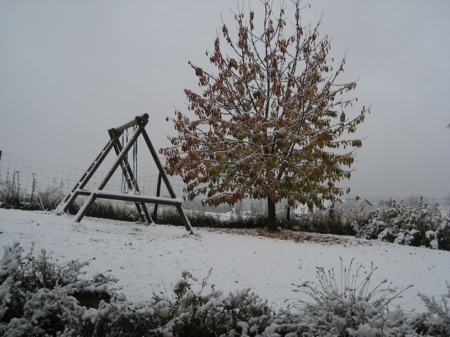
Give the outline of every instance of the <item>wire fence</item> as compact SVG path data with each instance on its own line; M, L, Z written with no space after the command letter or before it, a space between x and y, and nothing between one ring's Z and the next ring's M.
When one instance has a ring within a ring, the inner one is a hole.
M5 153L0 150L0 195L6 190L12 191L16 194L26 197L34 195L48 195L60 202L64 196L68 194L85 173L87 168L84 169L35 161ZM239 214L248 213L254 215L267 214L266 200L255 200L251 199L243 200L232 206L228 205L221 205L217 207L209 207L202 205L201 200L197 199L193 201L184 201L183 208L194 211L198 210L216 213L223 213L230 212ZM157 196L158 172L150 175L136 175L140 193L144 195ZM107 192L129 192L121 169L118 167L103 190ZM181 178L173 177L168 177L172 188L178 198L186 200L185 185ZM83 189L90 190L95 190L107 174L107 171L97 170ZM450 205L450 196L445 199L434 199L429 200L430 205L437 203L441 205ZM276 207L278 215L287 213L286 202L279 202ZM161 183L160 197L171 197L164 183ZM296 215L303 215L308 213L307 207L300 206L294 210ZM417 204L419 196L410 198L409 203ZM112 166L106 164L99 168L108 169ZM146 172L152 171L145 169Z
M58 165L35 161L19 157L0 151L0 191L5 189L5 187L13 188L17 193L24 196L44 194L48 193L61 196L67 195L81 178L87 169L76 168L62 165ZM202 205L201 200L186 201L183 207L187 209L209 211L219 213L231 211L240 213L245 212L250 212L254 214L264 214L266 211L266 203L262 200L246 200L239 202L232 207L228 205L223 205L216 207L207 207ZM136 177L141 194L157 196L158 173L150 175L140 175ZM114 173L103 190L113 192L127 192L126 183L122 175L122 171L119 167ZM182 178L168 177L172 188L178 198L185 199L185 185L181 179ZM83 189L90 190L96 189L107 173L107 171L103 171L97 170ZM161 183L160 197L171 197L164 183ZM101 167L108 169L111 167L105 164ZM283 209L283 205L278 205L281 211Z
M28 195L34 193L42 193L54 190L58 190L63 194L67 194L81 178L87 169L83 169L45 163L22 158L5 153L0 153L0 187L13 184L23 195ZM156 195L158 179L158 173L152 175L137 177L140 193L148 195ZM126 192L127 188L123 177L121 169L118 168L108 182L104 189L105 191ZM106 171L97 171L89 181L85 188L88 189L95 189L103 179L107 173ZM170 182L178 198L184 196L184 184L181 179L169 177ZM166 197L170 197L163 183L161 189L161 196Z

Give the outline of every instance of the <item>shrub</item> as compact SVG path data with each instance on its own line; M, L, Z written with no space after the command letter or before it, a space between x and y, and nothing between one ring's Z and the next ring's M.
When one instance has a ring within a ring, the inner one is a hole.
M397 203L393 198L389 202L381 205L377 211L373 212L367 224L357 228L356 237L368 239L377 239L384 241L392 242L404 245L429 247L437 249L450 250L450 232L449 219L443 216L436 203L431 209L421 198L418 204L414 207L406 206L403 202Z
M4 255L0 263L0 334L15 336L27 336L31 335L38 336L48 335L55 336L60 333L64 332L69 336L75 331L82 321L82 315L86 309L85 305L98 305L101 300L109 301L114 293L108 286L116 281L109 276L98 275L91 280L81 280L82 268L88 263L81 263L77 261L72 261L64 265L59 265L52 260L43 249L36 258L33 254L33 250L25 256L20 245L16 243L4 249Z
M313 300L312 304L300 302L303 306L301 307L298 314L294 315L289 312L283 316L284 324L280 328L286 332L295 333L301 336L400 336L413 332L407 323L407 318L399 308L391 309L391 302L400 296L402 292L411 287L398 291L384 280L376 286L371 288L370 285L375 269L372 264L368 272L360 265L354 270L353 259L348 267L344 267L341 259L340 274L336 275L334 269L326 271L322 268L317 269L317 283L307 282L297 287L299 292L303 292ZM290 305L298 307L299 303L295 302Z
M8 171L6 181L4 185L0 191L0 201L1 207L6 208L23 208L28 207L34 201L35 185L36 187L35 181L33 175L32 193L29 197L25 197L21 189L20 178L19 171L14 171L11 178Z
M436 248L438 248L444 250L450 251L450 220L448 219L443 219L440 226L438 228L434 234L435 240L432 241L437 243L435 243Z
M344 202L340 201L331 203L330 208L316 209L312 212L302 215L296 219L290 221L291 228L298 230L325 234L348 235L355 235L359 227L354 224L362 223L366 223L370 217L370 211L371 207L362 202L356 201L350 201Z
M27 187L32 189L28 195L23 191L23 187L20 181L20 175L18 171L14 171L11 179L8 171L7 174L6 181L2 184L0 184L0 207L5 208L10 208L28 210L50 210L55 209L64 196L63 189L63 183L61 182L59 186L47 187L44 191L40 191L37 187L37 181L34 173L32 173L32 179L31 186Z
M437 302L434 297L429 297L423 294L419 293L419 297L423 300L428 310L427 314L423 315L423 324L426 328L426 336L450 336L450 308L448 303L448 299L450 299L450 284L447 283L448 294L441 296L441 302Z
M176 336L180 337L241 336L291 337L334 336L375 337L388 336L450 336L450 310L447 302L450 297L450 285L446 284L449 292L439 302L419 293L428 308L428 313L407 315L398 307L392 307L392 302L410 287L398 291L384 280L375 286L370 286L375 269L372 264L368 270L360 266L354 266L353 259L346 268L341 262L339 273L317 267L316 282L306 282L296 289L308 295L313 302L291 302L287 308L276 313L259 297L247 289L224 295L208 282L210 273L199 283L190 272L183 272L181 280L175 285L172 295L154 293L150 300L139 304L130 303L110 285L116 281L111 277L100 274L89 280L81 279L82 269L87 264L74 261L64 265L57 265L43 249L37 257L31 253L24 255L19 243L5 248L5 253L0 263L0 336L74 336L111 337L115 336L146 337Z
M192 281L196 281L189 272L184 272L181 279L174 288L175 302L164 298L154 297L154 307L159 308L158 313L161 322L171 317L157 332L164 335L169 333L179 337L186 336L255 336L261 334L272 321L273 313L267 305L267 301L261 299L247 289L225 296L207 283L209 275L201 282L199 290L194 290ZM205 292L208 287L209 291Z
M200 284L200 289L196 289L192 281L196 281L190 273L184 271L181 281L174 287L174 298L164 297L154 294L150 301L138 305L126 301L124 296L116 293L116 289L110 287L116 280L111 277L99 274L90 280L79 279L83 274L82 269L87 263L72 261L62 266L52 261L51 257L43 249L38 256L34 256L33 251L24 256L21 246L17 243L10 247L5 247L5 253L0 263L0 335L15 336L161 336L169 334L180 336L218 336L224 334L234 336L257 336L271 323L273 312L267 307L267 303L249 290L240 291L226 296L207 283L208 276Z

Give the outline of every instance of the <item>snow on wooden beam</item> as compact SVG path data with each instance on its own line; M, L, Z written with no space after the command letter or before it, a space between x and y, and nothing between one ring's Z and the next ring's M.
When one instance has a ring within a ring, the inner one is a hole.
M107 192L99 190L90 191L86 190L79 190L76 192L80 195L88 196L92 194L94 195L94 198L100 198L105 199L126 201L139 202L167 205L178 206L182 204L182 199L172 198L155 197L146 195L134 194L121 193L113 192Z
M123 132L125 130L136 125L142 121L143 121L146 123L148 122L149 116L148 114L144 114L140 116L136 116L135 119L132 120L116 128L109 129L111 130L109 131L113 131L119 134Z

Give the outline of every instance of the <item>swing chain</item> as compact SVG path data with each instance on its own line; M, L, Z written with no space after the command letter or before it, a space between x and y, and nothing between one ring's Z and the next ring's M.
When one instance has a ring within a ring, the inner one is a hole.
M127 193L128 191L128 186L127 182L128 176L124 170L122 170L122 187L121 189L123 193ZM128 135L128 130L127 128L124 133L122 133L121 140L121 144L122 150L127 142L128 144L129 133ZM124 158L125 162L128 160L128 154L126 154Z
M134 180L133 184L135 187L139 185L137 183L138 177L138 156L137 158L138 152L138 144L137 139L136 141L133 145L133 166L132 168ZM138 130L138 126L134 126L134 132L137 132Z
M126 193L130 192L130 185L132 186L131 188L136 192L138 184L137 182L138 164L137 156L138 154L138 145L136 140L133 145L133 150L132 159L133 161L131 169L132 169L132 177L130 177L126 170L122 170L122 192ZM126 132L122 133L121 141L122 149L128 143L129 139L129 130L127 127ZM125 163L128 163L128 154L126 154L124 158ZM136 132L138 131L138 126L133 126L133 131Z

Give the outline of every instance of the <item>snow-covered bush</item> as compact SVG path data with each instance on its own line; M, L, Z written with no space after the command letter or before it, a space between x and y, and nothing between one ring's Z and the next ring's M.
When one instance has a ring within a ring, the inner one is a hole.
M0 185L0 206L4 208L18 208L23 201L24 197L22 191L21 191L19 171L14 171L11 178L10 176L10 172L7 172L6 182Z
M444 250L450 251L450 219L448 218L446 219L442 219L442 221L435 233L435 240L433 240L433 241L438 248Z
M341 259L340 273L317 268L316 282L307 282L299 286L298 290L310 296L312 303L292 302L287 309L275 312L260 298L248 289L225 295L208 282L209 274L199 282L188 272L183 272L182 278L173 288L173 295L153 294L150 299L137 304L129 302L110 285L116 281L111 277L100 274L89 280L81 279L82 269L86 264L74 261L61 266L54 262L44 250L36 257L31 253L24 255L19 243L5 248L5 253L0 262L0 336L16 337L27 336L91 337L110 336L151 337L174 336L180 337L195 336L239 336L284 337L341 336L364 337L399 336L450 336L450 312L447 301L450 296L450 289L440 302L419 293L428 308L428 313L406 315L399 307L392 307L392 302L408 288L398 291L385 281L379 283L375 286L370 285L376 268L372 266L368 269L353 265L353 261L345 268Z
M137 305L127 301L125 296L116 293L116 289L110 287L116 280L111 277L99 274L90 280L81 279L82 269L86 264L74 261L64 265L57 265L43 249L38 256L34 256L33 250L26 256L18 243L6 248L0 263L0 335L11 336L163 336L171 335L182 336L217 336L221 335L240 336L257 336L272 322L273 312L268 307L266 302L248 290L244 290L225 296L207 283L208 276L200 284L200 289L193 284L195 280L189 272L183 273L181 281L175 286L173 297L155 295L148 301Z
M382 203L377 210L373 212L368 222L357 229L356 236L361 238L370 239L377 239L384 241L393 242L404 245L430 247L436 249L450 250L450 222L448 218L442 215L437 204L430 208L421 198L415 207L406 206L403 202L398 203L393 199L386 203Z
M366 225L361 228L358 228L356 235L356 237L362 238L370 240L379 238L380 240L380 235L383 237L389 233L390 235L391 233L386 222L382 220L378 211L374 211L371 216ZM357 228L357 224L353 227Z
M47 254L45 250L41 251L40 255L34 257L33 250L25 256L20 244L16 243L14 245L4 248L4 255L0 262L0 335L15 336L42 336L47 335L54 336L63 333L67 336L78 335L74 332L79 328L86 306L98 305L102 299L108 301L114 293L108 286L116 281L109 276L98 275L91 280L81 280L82 268L88 263L81 263L75 260L63 265L56 264Z
M440 336L438 337L450 336L450 309L448 301L450 298L450 284L447 282L448 293L441 296L441 302L436 301L434 297L429 297L423 294L419 293L419 295L424 302L428 310L428 313L424 315L423 325L426 327L426 336Z
M316 276L317 282L307 282L297 287L299 291L304 293L312 299L312 303L296 302L291 303L291 307L295 307L299 310L293 314L291 310L284 313L278 323L278 331L284 331L285 335L300 336L358 336L362 337L389 336L403 336L414 333L408 323L408 318L400 308L391 308L391 302L400 296L408 287L399 292L384 280L375 287L369 286L376 268L372 265L368 271L360 265L354 269L353 259L348 267L344 267L341 259L340 274L336 274L334 269L327 271L318 267Z
M188 336L259 336L272 321L274 313L268 306L266 301L260 298L248 289L224 296L220 291L215 290L214 286L207 283L208 277L204 278L200 284L200 289L195 289L191 281L196 281L189 272L184 272L181 279L174 288L175 301L171 301L165 298L154 297L154 307L158 309L157 315L163 316L161 320L170 316L170 320L163 325L157 331L163 335Z
M144 302L137 304L128 301L123 297L113 297L110 302L101 302L98 308L90 308L84 312L82 325L80 326L79 333L82 336L128 336L132 337L155 336L159 336L155 331L159 327L160 322L154 319L155 308L148 302Z

